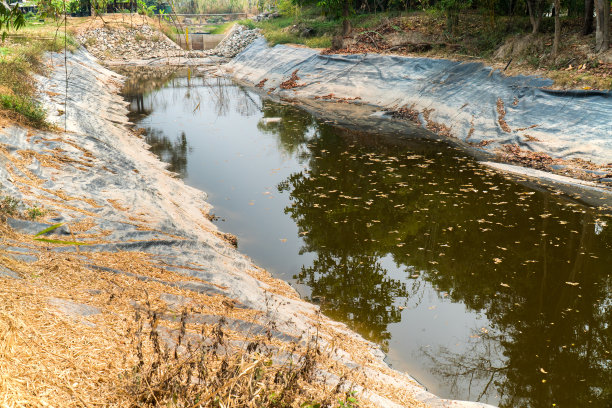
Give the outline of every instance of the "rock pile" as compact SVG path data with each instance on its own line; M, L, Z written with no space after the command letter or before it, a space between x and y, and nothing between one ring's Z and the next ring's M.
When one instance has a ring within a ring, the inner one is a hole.
M218 44L216 48L208 52L209 55L215 55L227 58L233 58L256 39L261 36L260 30L256 29L251 30L244 26L236 23L226 38Z
M98 28L88 31L77 37L78 41L86 47L90 53L102 60L139 60L165 57L182 56L186 53L179 46L168 38L163 34L147 25L143 25L132 28Z
M121 64L121 61L138 61L165 58L175 59L175 57L190 58L202 58L206 56L216 56L226 58L232 58L239 53L261 35L259 30L251 30L242 25L236 24L224 40L220 42L215 49L204 51L186 51L162 33L147 25L136 26L132 28L98 28L90 30L78 36L78 41L86 47L89 52L99 59L111 63L115 62Z
M267 11L269 12L264 12L251 18L252 20L257 22L262 21L263 21L275 18L280 17L280 13L279 13L275 11Z

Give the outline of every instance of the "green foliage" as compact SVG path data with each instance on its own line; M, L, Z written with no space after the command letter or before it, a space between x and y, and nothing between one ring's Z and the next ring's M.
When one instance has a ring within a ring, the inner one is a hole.
M254 21L250 19L242 19L244 20L239 20L237 23L242 25L248 28L249 29L253 29L257 28L257 27Z
M2 40L3 42L8 32L11 28L17 30L25 25L25 18L16 4L12 7L5 2L0 2L0 31L2 31Z
M450 33L455 34L459 23L459 15L462 10L469 8L472 4L472 0L438 0L437 7L441 9L445 13L447 21L447 31Z
M285 16L299 17L301 14L301 8L300 4L292 0L279 0L277 8L280 13Z
M0 105L4 108L15 112L24 117L30 125L37 127L45 127L45 122L46 114L43 108L31 98L18 95L8 95L0 94Z
M338 18L341 16L342 6L344 2L343 0L318 0L317 5L322 11L326 16L330 16L334 18Z
M9 216L13 215L17 212L20 201L10 196L4 196L0 201L0 215L4 217L5 216Z
M28 209L27 210L27 214L29 219L35 220L45 215L46 211L42 209L35 205L35 206Z
M75 6L71 6L71 2L60 0L39 0L37 3L40 16L43 17L49 17L57 20L62 17L65 13Z
M145 1L143 0L138 0L137 5L138 9L138 13L142 15L152 16L157 8L157 5L153 3L154 4L149 4Z
M174 8L177 13L194 13L198 14L215 13L233 13L256 12L255 2L252 0L180 0L174 2ZM275 0L274 9L277 5Z
M50 226L42 230L35 234L33 238L34 240L49 243L64 245L77 245L75 246L90 245L86 243L74 241L69 241L53 239L45 238L41 238L40 236L48 233L53 231L58 228L64 225L64 223L59 223ZM29 217L34 219L45 214L42 212L36 217ZM37 209L36 205L34 208ZM29 211L33 209L27 210Z
M109 1L110 0L91 0L91 5L94 9L94 10L97 15L102 14L106 12Z
M445 11L454 11L452 12L463 10L469 8L472 4L472 0L439 0L436 5L439 8Z

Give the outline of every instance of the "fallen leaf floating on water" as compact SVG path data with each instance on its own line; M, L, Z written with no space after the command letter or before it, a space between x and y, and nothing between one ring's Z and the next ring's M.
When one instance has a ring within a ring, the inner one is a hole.
M567 281L566 283L565 281L565 284L573 286L578 286L579 284L579 282L571 282Z
M505 283L500 283L500 287L501 286L508 288L511 286Z
M544 374L548 374L549 373L542 368L540 368L540 372Z
M279 240L282 242L285 243L287 240L288 239L284 238Z

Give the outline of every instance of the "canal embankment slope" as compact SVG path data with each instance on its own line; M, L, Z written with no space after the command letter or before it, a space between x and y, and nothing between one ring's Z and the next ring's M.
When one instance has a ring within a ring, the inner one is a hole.
M584 190L585 194L572 194L594 205L609 204L612 181L612 95L611 91L551 90L552 80L531 76L506 76L503 72L478 63L425 58L372 54L334 55L307 48L284 45L269 46L263 38L255 41L224 67L235 78L275 97L296 103L315 100L329 102L330 106L338 103L368 105L390 119L411 122L452 143L460 146L483 159L483 163L502 163L506 165L489 164L498 170L524 177L545 180L551 185L567 192L573 189ZM524 170L525 166L539 171Z
M36 77L41 97L51 127L45 131L4 122L0 131L2 187L3 193L3 235L0 276L2 336L3 402L43 406L68 406L158 404L161 399L193 395L192 378L206 383L213 395L238 401L231 391L241 379L254 379L267 386L252 390L254 398L292 398L289 403L354 397L363 405L390 407L451 406L481 407L485 404L443 400L431 394L410 377L388 368L378 347L319 313L318 307L303 301L289 285L272 277L235 248L235 238L221 232L211 223L206 195L175 178L149 150L145 142L130 130L125 103L119 93L124 78L100 65L88 52L82 50L67 54L48 54L45 58L48 74ZM201 356L209 359L208 370L194 371ZM281 379L296 376L301 388L290 387ZM285 368L298 366L300 375ZM228 377L227 364L236 372Z

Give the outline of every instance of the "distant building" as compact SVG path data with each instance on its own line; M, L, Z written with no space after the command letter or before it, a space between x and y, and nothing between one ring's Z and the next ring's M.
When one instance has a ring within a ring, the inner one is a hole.
M36 3L32 1L22 0L17 0L19 1L15 2L9 4L11 8L15 6L16 6L20 9L22 13L27 14L28 12L36 14L38 11L38 7Z

